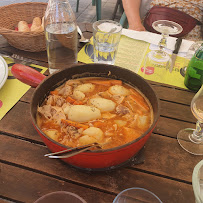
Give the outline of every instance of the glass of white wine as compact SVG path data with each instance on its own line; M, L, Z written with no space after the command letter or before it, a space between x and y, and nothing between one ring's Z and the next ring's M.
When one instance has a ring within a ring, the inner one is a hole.
M196 124L196 129L187 128L180 131L179 132L177 136L178 141L182 148L186 150L188 152L195 155L203 155L203 84L201 87L194 97L191 102L191 110L193 114L197 119L198 120Z

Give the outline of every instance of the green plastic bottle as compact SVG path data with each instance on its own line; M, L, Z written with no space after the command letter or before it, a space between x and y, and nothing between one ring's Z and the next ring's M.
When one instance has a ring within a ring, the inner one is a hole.
M200 88L203 83L203 43L197 51L196 51L194 55L191 59L188 65L186 72L184 83L187 88L193 91L197 92Z

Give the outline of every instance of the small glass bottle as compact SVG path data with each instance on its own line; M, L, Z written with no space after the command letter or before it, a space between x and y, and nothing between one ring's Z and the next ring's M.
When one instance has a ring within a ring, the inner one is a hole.
M198 50L195 53L191 59L188 65L185 77L184 83L187 88L193 91L197 92L200 88L203 83L203 43Z
M58 70L64 69L69 67L75 63L77 63L77 50L78 44L77 27L76 23L75 16L69 3L68 0L49 0L47 8L45 14L44 24L47 49L47 53L49 66L49 70L50 74L51 74Z

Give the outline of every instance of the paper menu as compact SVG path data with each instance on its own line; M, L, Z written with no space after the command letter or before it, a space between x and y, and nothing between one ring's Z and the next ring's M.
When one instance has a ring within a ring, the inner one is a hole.
M181 53L181 57L179 54L177 57L172 73L171 73L166 76L165 76L160 80L153 74L145 76L143 76L142 71L141 72L144 62L144 58L146 54L152 50L157 49L158 49L157 45L154 45L144 41L138 40L131 38L122 35L121 38L119 45L115 62L115 65L128 69L140 75L146 79L153 81L162 83L179 87L187 89L185 88L184 82L183 69L185 65L185 59L182 55L185 53ZM78 54L78 61L85 63L93 63L93 45L92 38L90 42L90 43L85 45L80 51ZM167 49L169 50L166 51L170 54L172 53L172 50Z

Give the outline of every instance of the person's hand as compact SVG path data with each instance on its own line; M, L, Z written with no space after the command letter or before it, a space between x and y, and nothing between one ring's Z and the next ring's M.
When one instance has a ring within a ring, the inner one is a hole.
M129 29L137 31L146 31L145 27L140 23L140 24L135 25L137 24L129 25Z

